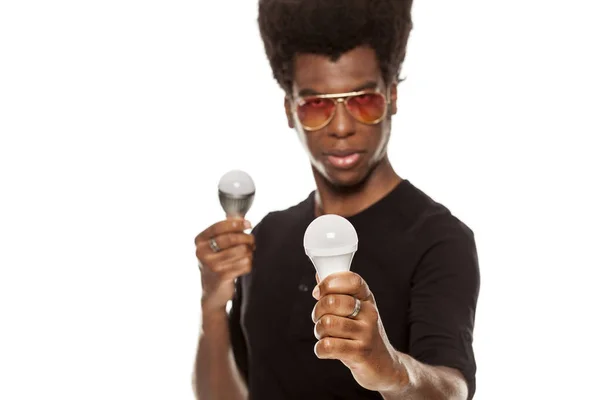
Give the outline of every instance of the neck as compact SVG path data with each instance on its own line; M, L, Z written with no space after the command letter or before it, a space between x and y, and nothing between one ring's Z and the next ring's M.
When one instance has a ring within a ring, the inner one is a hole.
M318 216L326 214L335 214L346 217L355 215L369 207L383 198L393 190L403 179L397 175L390 163L387 154L366 178L366 179L356 186L341 188L333 186L319 173L313 169L317 189L315 200L315 215Z

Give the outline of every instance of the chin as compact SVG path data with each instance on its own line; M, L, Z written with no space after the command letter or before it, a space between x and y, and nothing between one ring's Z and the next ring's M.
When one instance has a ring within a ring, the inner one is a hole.
M332 187L340 191L350 191L358 189L365 183L370 175L371 170L363 168L355 170L341 171L337 170L333 171L327 171L323 176L326 182Z
M312 158L311 160L313 171L313 173L320 175L324 182L334 189L340 191L351 191L359 189L368 179L376 168L379 163L372 159L371 160L365 159L361 161L351 169L339 169L319 160Z

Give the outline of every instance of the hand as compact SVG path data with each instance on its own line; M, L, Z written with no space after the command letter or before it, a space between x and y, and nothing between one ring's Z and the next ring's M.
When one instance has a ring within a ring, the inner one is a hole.
M352 272L342 272L330 275L316 286L313 296L318 300L312 312L312 318L315 323L315 335L318 341L315 347L315 354L322 359L338 359L350 369L356 381L367 390L384 391L399 386L405 381L403 368L400 364L397 353L390 344L379 316L374 297L365 281L358 275ZM355 298L360 301L360 312L353 318L349 318L355 308Z
M239 218L233 218L216 223L205 230L195 238L196 252L201 272L202 290L202 304L203 314L224 310L228 301L232 299L234 292L234 282L236 278L251 271L253 253L255 246L255 240L253 235L242 232L251 227L249 222ZM217 253L209 246L212 238L220 249Z

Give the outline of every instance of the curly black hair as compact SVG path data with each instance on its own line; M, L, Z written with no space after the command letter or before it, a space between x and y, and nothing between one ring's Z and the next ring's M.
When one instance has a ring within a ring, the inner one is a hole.
M293 61L296 53L313 53L329 56L334 62L344 53L360 45L367 45L375 50L381 70L382 76L386 84L398 79L401 67L405 57L408 38L413 26L411 14L412 0L259 0L258 24L265 51L273 72L273 77L288 95L292 93Z

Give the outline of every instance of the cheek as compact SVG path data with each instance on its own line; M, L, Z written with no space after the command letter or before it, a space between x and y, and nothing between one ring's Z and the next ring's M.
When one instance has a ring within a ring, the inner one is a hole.
M380 147L381 143L385 142L386 138L386 126L382 123L367 133L369 142L369 147L374 150Z
M318 132L306 132L301 128L299 123L296 123L294 129L298 138L305 150L312 154L318 150Z
M304 132L304 130L300 128L295 128L296 134L301 144L305 150L311 155L315 153L318 149L318 144L315 136L317 136L312 132Z
M311 134L317 132L312 132L308 135L305 134L305 148L314 162L316 162L319 157L319 154L323 151L323 147L321 145L317 135Z

